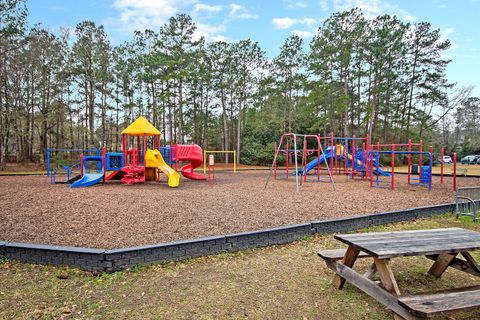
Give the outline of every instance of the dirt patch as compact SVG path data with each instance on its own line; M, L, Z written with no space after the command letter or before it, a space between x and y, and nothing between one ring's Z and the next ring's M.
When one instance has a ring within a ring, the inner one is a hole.
M424 188L406 186L406 176L396 175L396 190L380 189L370 189L368 181L348 181L345 176L336 176L336 192L329 183L306 183L298 195L295 191L294 179L271 181L265 190L266 172L221 173L217 174L217 183L213 186L201 181L182 180L180 187L176 189L168 188L165 182L128 186L114 182L83 189L71 189L66 185L49 185L47 177L0 177L0 240L9 241L104 248L114 248L140 245L245 231L337 217L341 217L449 202L453 200L451 178L446 178L445 185L440 185L436 176L433 191L429 192ZM479 179L459 179L459 185L478 185Z
M45 170L44 165L36 163L8 163L6 164L6 168L4 171L0 171L0 174L4 172L40 172Z

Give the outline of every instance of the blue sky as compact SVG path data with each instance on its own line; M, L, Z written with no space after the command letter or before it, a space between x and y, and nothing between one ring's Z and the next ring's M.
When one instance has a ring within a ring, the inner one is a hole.
M91 20L104 26L113 45L131 39L133 30L148 28L158 31L159 26L163 25L169 17L177 13L187 13L191 15L198 27L197 34L205 37L207 41L218 40L235 41L247 38L258 41L271 59L277 54L286 37L293 33L302 36L306 42L310 41L314 30L333 12L359 6L368 17L384 14L394 14L403 20L412 22L427 21L441 30L443 36L452 42L452 46L445 56L454 60L448 68L447 73L450 80L461 85L476 85L473 94L480 96L480 0L319 0L234 0L230 1L210 0L81 0L28 0L29 16L30 24L41 23L55 32L61 27L74 28L77 23L83 20Z

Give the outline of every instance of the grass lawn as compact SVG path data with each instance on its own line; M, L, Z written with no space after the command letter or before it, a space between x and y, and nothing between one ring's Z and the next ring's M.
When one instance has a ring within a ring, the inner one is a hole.
M0 319L212 319L393 319L383 307L365 294L347 284L344 290L338 291L331 286L332 273L316 255L319 248L329 248L341 246L330 234L306 239L292 244L205 257L187 261L147 267L139 266L126 271L109 274L95 275L77 270L17 263L5 260L0 263ZM414 293L470 285L480 285L480 279L451 269L439 280L425 274L432 262L425 257L392 259L392 266L403 293ZM480 223L458 220L451 216L444 216L435 218L372 228L360 231L374 231L460 227L480 231ZM454 319L480 319L480 310L454 315ZM358 261L358 267L366 269L368 263L367 259ZM480 251L474 256L480 260Z

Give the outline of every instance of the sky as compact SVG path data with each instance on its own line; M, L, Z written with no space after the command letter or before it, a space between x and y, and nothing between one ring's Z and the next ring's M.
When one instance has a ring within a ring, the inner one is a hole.
M475 85L473 95L480 96L480 0L312 0L174 0L29 0L27 4L29 11L29 21L31 25L40 23L54 32L59 32L61 27L73 30L76 24L84 20L90 20L104 26L112 44L116 45L131 39L134 30L143 30L147 28L157 31L173 14L184 13L191 15L197 26L197 36L203 36L208 41L236 41L248 38L258 42L269 58L275 57L286 38L292 34L297 34L309 43L316 29L334 12L359 7L368 18L384 14L397 15L401 20L413 23L427 21L440 30L443 38L450 40L452 44L445 57L453 60L447 70L448 79L462 86Z

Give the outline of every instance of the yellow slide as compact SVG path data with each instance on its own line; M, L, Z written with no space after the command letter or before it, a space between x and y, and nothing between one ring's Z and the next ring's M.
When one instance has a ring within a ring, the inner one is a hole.
M180 177L178 173L167 164L164 160L159 150L148 149L145 155L146 167L149 168L156 168L163 172L163 173L167 175L168 179L168 183L169 187L178 187L180 181Z

